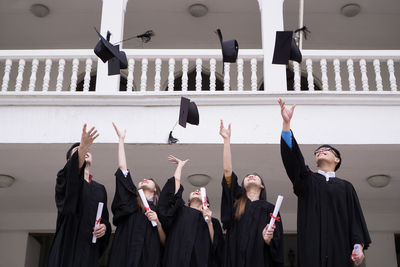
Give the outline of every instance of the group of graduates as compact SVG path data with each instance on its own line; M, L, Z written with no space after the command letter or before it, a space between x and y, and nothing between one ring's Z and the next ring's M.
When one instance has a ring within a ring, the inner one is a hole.
M184 189L181 184L182 170L189 161L170 156L168 160L177 166L173 177L169 178L161 190L154 179L143 179L135 185L127 164L124 147L126 131L121 131L113 124L119 140L118 151L118 168L115 174L116 186L111 208L116 229L109 256L108 266L113 267L268 267L284 265L282 220L279 214L274 225L269 229L269 222L275 206L266 199L266 185L260 175L253 173L246 175L241 183L233 170L230 144L231 126L225 127L222 120L219 132L224 141L221 216L224 235L219 220L213 217L212 208L209 203L204 207L199 189L191 192L186 206L182 194ZM341 156L338 150L329 145L323 145L314 152L318 172L312 172L305 164L302 154L290 128L295 105L289 108L279 99L283 121L281 144L281 154L284 166L298 198L298 218L297 222L298 242L298 266L313 267L353 266L361 264L364 258L364 252L371 242L356 192L350 182L336 177L335 172L341 165ZM94 180L90 173L93 160L88 148L99 135L94 127L88 130L84 124L80 143L75 144L66 152L67 164L58 172L55 190L56 205L58 210L56 232L47 263L48 267L84 267L98 266L98 261L108 244L111 231L107 206L107 194L104 186ZM105 203L98 226L94 227L98 202ZM138 193L139 188L143 190L149 206L145 206ZM353 249L355 245L359 246L357 252ZM97 239L94 244L93 237Z

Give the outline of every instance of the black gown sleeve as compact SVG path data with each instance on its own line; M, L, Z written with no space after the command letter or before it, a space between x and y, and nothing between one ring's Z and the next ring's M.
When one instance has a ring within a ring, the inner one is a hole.
M222 266L223 261L223 257L224 239L222 230L220 222L215 218L212 218L212 222L214 231L214 236L212 246L212 257L213 265L210 266Z
M107 204L107 195L106 190L104 186L102 186L102 190L104 195L104 205L101 217L101 219L100 223L105 225L106 226L106 230L105 235L101 238L100 239L101 244L100 245L100 254L101 256L106 249L110 238L111 232L111 225L109 221L109 214Z
M111 208L114 215L113 218L113 224L117 226L124 217L138 211L139 207L137 200L137 188L133 183L129 172L126 178L119 168L115 173L116 181L116 186L115 193Z
M350 213L350 219L351 239L352 245L357 244L362 244L364 250L369 248L371 241L365 220L363 214L359 201L357 194L353 186L349 182L348 187L349 187L348 191L350 195L348 199L348 209Z
M80 173L79 169L79 165L78 150L70 157L63 169L60 170L57 175L55 190L55 199L57 208L59 213L64 214L77 214L81 192L84 180L84 172ZM82 168L83 169L85 168L86 162L85 162Z
M306 167L304 159L300 149L294 136L292 132L292 149L288 146L285 140L281 137L280 145L281 149L281 155L284 166L288 176L293 184L294 193L298 196L301 196L307 193L307 181L310 177L308 168Z
M229 189L228 186L226 182L225 176L223 176L222 183L222 188L221 211L221 220L224 229L229 229L234 219L235 210L234 205L235 200L239 198L240 197L242 193L242 189L240 185L238 183L238 179L235 173L233 172L232 171L231 181L231 185Z
M269 247L270 253L272 259L275 264L274 266L283 266L284 262L283 247L283 232L282 219L280 215L280 213L278 213L278 217L280 218L280 221L275 221L276 228L275 228L273 237L269 246L267 244L266 247Z
M161 192L160 197L158 204L159 213L158 215L164 229L167 233L172 224L176 215L181 209L185 204L182 198L182 193L184 189L181 184L177 193L175 195L175 177L171 177L173 178L168 179Z

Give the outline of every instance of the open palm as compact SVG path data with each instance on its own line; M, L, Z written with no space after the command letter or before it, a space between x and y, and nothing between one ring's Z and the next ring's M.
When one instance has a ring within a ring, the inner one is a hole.
M219 132L221 136L225 139L230 138L231 134L231 124L228 125L228 128L224 128L223 122L221 119L220 126L220 130Z
M291 108L287 109L285 105L286 103L281 99L279 99L278 102L280 104L281 110L281 114L284 121L288 123L292 118L294 111L294 110L296 106L295 104L291 106Z

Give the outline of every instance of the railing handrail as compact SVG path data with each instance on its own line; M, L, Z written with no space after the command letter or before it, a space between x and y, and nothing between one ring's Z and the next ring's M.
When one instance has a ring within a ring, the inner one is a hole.
M354 60L361 59L370 60L378 58L381 59L391 59L395 58L400 57L400 50L302 50L303 57L313 59L319 59L323 58L329 60L336 59L348 59L350 58Z
M72 58L84 59L91 58L96 58L93 49L40 49L36 50L0 50L0 59L18 58L19 59L30 59L34 58L39 59L49 59ZM167 59L174 57L193 59L198 58L210 58L208 57L222 58L221 49L123 49L127 56L128 57L145 57L149 59L157 59L155 58ZM240 58L254 58L263 59L263 49L240 49L238 56Z

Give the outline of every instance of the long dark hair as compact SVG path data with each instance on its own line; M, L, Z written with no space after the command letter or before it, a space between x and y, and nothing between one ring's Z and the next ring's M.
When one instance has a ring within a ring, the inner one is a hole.
M153 178L150 178L146 180L150 180L154 182L156 191L154 192L153 201L153 205L156 206L157 206L158 201L160 196L160 193L161 191L159 186ZM146 211L145 209L142 201L139 194L137 194L137 199L139 206L142 210L143 213L147 212Z
M258 176L259 177L264 188L261 189L259 197L259 200L267 200L267 197L265 185L262 178L258 173L254 172L253 173L247 174L243 180L241 184L242 192L241 196L235 201L234 206L236 211L235 212L235 218L236 220L240 220L240 219L243 214L244 213L246 204L249 199L247 196L246 191L244 187L244 179L250 175Z

